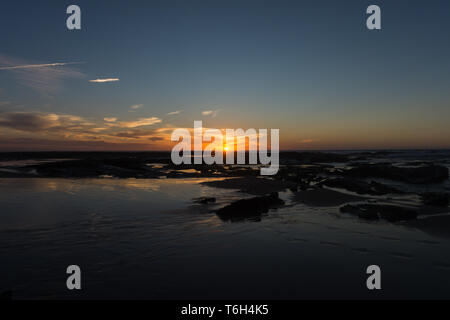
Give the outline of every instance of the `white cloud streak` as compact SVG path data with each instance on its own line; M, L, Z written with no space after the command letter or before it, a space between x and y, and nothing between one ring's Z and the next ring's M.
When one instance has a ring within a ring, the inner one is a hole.
M175 115L179 114L184 110L177 110L179 111L175 111L167 113L167 115Z
M117 118L115 117L105 117L104 120L106 122L116 122L117 120Z
M140 108L144 105L140 104L136 104L129 107L129 108L133 110L141 109Z
M162 120L156 117L153 117L149 118L141 118L137 120L133 121L125 121L117 122L113 125L115 126L123 128L134 128L144 126L148 126L163 122L162 121Z
M94 83L99 83L116 82L121 80L118 78L103 78L105 79L97 78L99 79L89 80L89 82Z
M205 116L212 116L210 117L214 118L218 115L221 110L222 109L218 109L216 110L207 110L202 112L202 115Z

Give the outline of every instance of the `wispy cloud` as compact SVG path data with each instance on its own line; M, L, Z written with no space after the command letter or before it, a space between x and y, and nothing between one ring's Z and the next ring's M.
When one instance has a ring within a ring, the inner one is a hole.
M206 110L202 112L202 115L205 116L212 116L210 117L214 118L218 115L221 110L222 109L218 109L216 110Z
M137 120L133 121L120 121L115 123L114 126L125 128L133 128L152 125L163 122L162 121L162 120L156 117L152 117L148 118L141 118Z
M130 109L130 111L134 111L143 107L143 104L137 104L133 105L129 107Z
M156 142L154 141L164 141L164 138L163 137L159 137L155 136L153 137L149 137L148 140Z
M133 129L111 133L110 136L119 137L117 138L138 139L153 139L153 141L161 140L165 139L158 134L157 130L152 128L148 128L142 129L143 128L139 128L137 129Z
M98 79L89 80L89 82L94 83L101 83L116 82L121 80L118 78L96 78Z
M28 112L22 111L24 112L5 112L0 114L0 126L23 131L31 132L46 131L67 130L71 128L77 128L81 126L88 126L92 124L78 116L70 115L61 115L52 113Z
M126 121L119 121L115 118L104 118L104 121L108 123L101 126L97 123L87 120L82 117L72 115L26 111L18 111L16 112L6 112L0 113L0 127L5 127L13 129L31 132L38 131L58 130L65 131L72 129L81 130L92 130L99 131L99 127L107 129L110 128L134 128L153 125L163 122L158 117L140 118L136 120Z
M56 150L63 151L108 151L112 150L129 151L137 151L148 150L151 144L153 150L157 149L162 150L166 150L165 144L151 139L152 138L140 140L127 139L121 142L117 141L110 141L103 139L91 140L81 139L71 139L69 144L66 140L60 140L30 137L19 137L15 138L7 137L0 136L0 150L21 151L25 150L32 151L52 151ZM158 144L159 142L162 146L158 148Z
M11 72L14 78L22 85L29 87L38 92L44 95L51 95L62 89L63 81L72 78L81 78L85 75L79 71L78 71L67 66L82 63L80 62L59 62L55 63L33 64L25 62L21 60L0 55L0 71Z
M179 111L175 111L167 113L167 115L175 115L179 114L184 110L177 110Z
M0 70L7 70L24 69L39 68L50 67L63 66L67 65L80 64L84 62L63 62L62 63L58 63L38 64L19 65L13 66L0 66Z
M23 111L19 112L0 112L0 132L7 135L12 142L15 139L30 139L38 143L44 141L54 141L55 144L49 142L49 146L64 142L74 147L73 143L77 141L83 141L87 143L95 143L100 142L126 145L130 143L155 146L156 145L165 146L165 141L169 141L170 133L165 133L161 132L156 128L151 126L160 123L160 119L156 117L142 118L132 121L119 121L115 118L103 118L104 121L97 121L69 114L61 114L32 111Z

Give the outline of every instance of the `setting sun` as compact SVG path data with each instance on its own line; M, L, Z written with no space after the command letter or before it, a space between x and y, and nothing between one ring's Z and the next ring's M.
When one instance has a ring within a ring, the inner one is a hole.
M229 149L228 145L227 147L226 145L223 149L224 151L228 151Z

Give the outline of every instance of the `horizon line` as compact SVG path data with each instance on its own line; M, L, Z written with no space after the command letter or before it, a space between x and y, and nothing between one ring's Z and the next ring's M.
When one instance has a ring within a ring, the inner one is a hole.
M405 147L404 148L400 147L401 148L359 148L327 149L326 148L320 149L285 149L279 150L280 154L282 152L332 152L355 151L425 151L446 150L450 150L450 147L419 147L415 148ZM76 152L85 153L89 152L93 153L98 152L98 153L105 152L172 152L172 150L145 150L141 149L131 150L111 150L107 149L103 150L52 150L0 150L0 153L20 153L49 152L47 153L56 152L54 153L62 152ZM196 150L192 150L189 152L193 152ZM271 151L269 148L267 151ZM248 150L244 151L248 153Z

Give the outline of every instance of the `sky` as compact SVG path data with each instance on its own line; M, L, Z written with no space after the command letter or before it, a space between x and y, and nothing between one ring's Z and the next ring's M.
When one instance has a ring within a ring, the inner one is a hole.
M374 0L256 1L251 0L167 1L91 1L15 1L2 1L0 16L0 151L69 150L170 150L175 143L170 141L171 132L177 128L192 128L195 120L201 120L206 128L279 129L281 150L344 149L450 148L450 2L446 0L416 1L391 0L387 1ZM81 7L81 30L68 30L66 9L71 3ZM381 8L381 30L368 30L366 8L374 3Z

